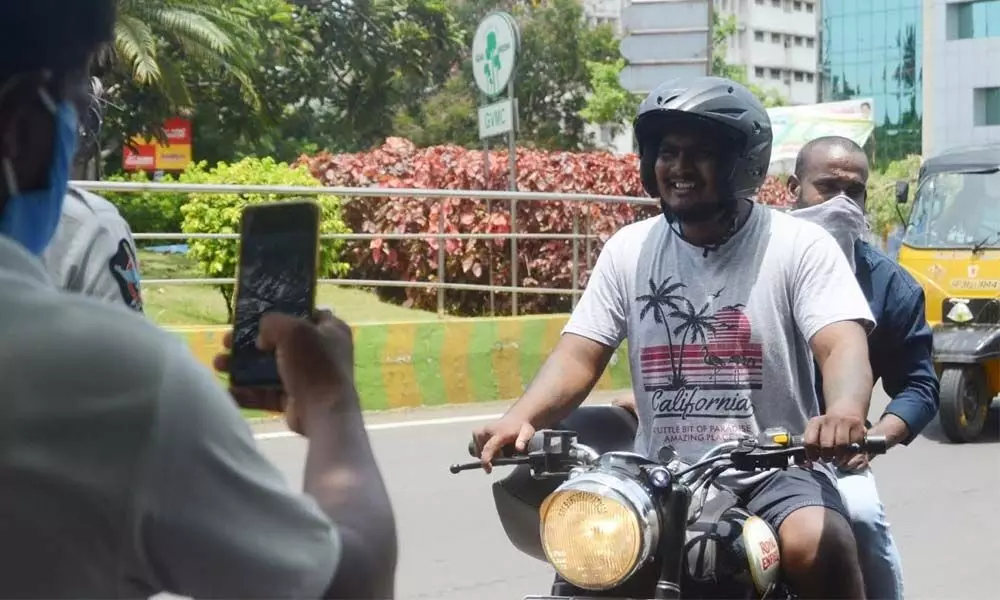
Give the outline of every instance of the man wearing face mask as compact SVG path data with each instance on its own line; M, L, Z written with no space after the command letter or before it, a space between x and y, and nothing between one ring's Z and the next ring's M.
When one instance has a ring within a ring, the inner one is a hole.
M638 425L634 451L653 458L667 444L689 465L714 445L745 435L756 436L769 427L783 426L802 432L814 468L798 467L749 475L728 472L716 480L739 495L749 511L767 521L780 539L782 574L801 598L865 598L854 537L836 487L831 460L844 455L849 442L862 442L872 386L865 331L873 326L871 313L843 255L832 238L815 225L759 206L751 200L763 183L770 160L772 137L770 120L762 104L743 86L725 78L699 77L663 83L642 102L634 127L640 150L640 171L645 192L659 199L663 215L627 226L608 239L560 340L525 393L502 418L473 433L485 467L509 443L523 450L536 429L552 426L585 400L619 345L627 338ZM813 380L814 355L823 373L827 412L820 416Z
M878 325L868 338L869 354L874 381L881 379L886 392L892 399L871 432L886 435L890 446L910 443L934 417L938 408L938 382L932 362L932 333L926 321L923 290L907 271L862 238L867 230L864 212L869 163L862 149L851 140L841 137L824 137L812 141L802 148L796 161L795 172L789 179L788 188L796 198L795 216L821 226L833 236L848 259ZM903 598L903 585L899 553L892 538L867 457L859 456L838 467L838 486L850 511L865 577L868 598ZM817 371L817 391L823 403L822 372Z
M57 290L40 260L59 224L78 133L75 105L87 86L87 67L92 56L113 38L117 0L6 0L0 3L0 350L0 554L3 564L1 598L95 598L148 597L164 592L186 597L233 598L391 598L397 550L392 510L367 437L353 378L353 349L348 326L325 313L310 321L273 313L261 318L259 347L275 353L291 427L309 439L303 494L290 489L279 471L257 450L250 428L212 371L201 365L182 340L135 314L82 295ZM261 390L233 390L250 405ZM215 367L226 370L227 356L219 356Z

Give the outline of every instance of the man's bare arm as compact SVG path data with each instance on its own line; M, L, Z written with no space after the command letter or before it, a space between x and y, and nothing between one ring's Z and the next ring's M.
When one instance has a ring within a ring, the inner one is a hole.
M549 426L564 418L584 401L596 384L614 353L615 349L578 335L566 333L561 338L524 394L508 411L508 415L519 417L537 429Z
M302 419L306 435L310 441L304 480L305 491L315 499L322 510L336 523L341 535L341 559L335 576L326 594L325 598L390 598L394 596L394 577L398 553L395 523L391 505L368 438L354 387L343 392L352 396L335 403L306 403L309 413Z
M853 321L841 321L822 328L809 340L823 379L823 393L826 405L826 413L857 417L863 420L867 417L873 385L873 378L868 353L867 336L862 325Z

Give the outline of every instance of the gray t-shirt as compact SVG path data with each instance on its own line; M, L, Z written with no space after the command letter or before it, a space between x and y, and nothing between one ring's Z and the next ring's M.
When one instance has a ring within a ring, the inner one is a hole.
M606 242L585 290L564 331L616 348L627 337L633 387L640 421L635 451L654 458L662 446L671 445L688 464L716 445L742 434L756 435L768 427L783 426L795 433L803 432L809 419L819 414L814 386L813 355L807 342L823 327L844 320L862 320L873 326L873 316L842 251L831 236L817 226L756 204L745 226L718 251L707 253L681 239L660 216L624 227ZM737 488L759 478L733 476L719 479Z
M340 558L339 532L310 497L291 489L280 472L258 451L251 430L213 373L197 361L180 338L160 329L138 314L84 295L60 292L53 286L40 262L8 237L0 236L0 461L0 555L2 562L0 597L93 598L147 597L162 591L190 597L264 598L318 598L330 583Z

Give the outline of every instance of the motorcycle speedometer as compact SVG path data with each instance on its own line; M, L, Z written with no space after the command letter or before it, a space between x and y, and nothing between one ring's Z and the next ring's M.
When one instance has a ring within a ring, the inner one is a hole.
M545 500L540 508L541 540L548 561L567 582L582 589L603 590L614 588L628 579L649 558L658 538L659 519L649 494L633 479L613 472L593 471L578 476L566 482Z

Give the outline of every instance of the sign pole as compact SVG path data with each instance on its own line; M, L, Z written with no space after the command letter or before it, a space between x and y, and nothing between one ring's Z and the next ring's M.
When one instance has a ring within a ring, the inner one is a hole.
M508 133L509 165L509 191L517 191L516 164L516 137L517 119L518 113L516 109L517 105L517 101L515 95L514 82L513 77L508 84L508 98L514 110L512 112L513 122Z
M491 240L487 240L487 257L489 261L488 268L488 273L489 283L491 287L489 294L490 300L490 312L491 316L495 316L496 312L495 304L496 292L492 287L495 283L492 256L494 247ZM489 138L482 139L483 145L484 181L483 190L490 190L490 170L489 147ZM493 208L491 199L487 199L486 202L487 207L488 231L492 228L492 216Z
M507 12L495 11L486 15L479 24L474 36L472 48L473 75L477 86L482 93L478 116L479 137L483 142L484 188L490 189L489 139L506 134L508 150L508 189L513 192L517 190L516 151L517 107L515 94L514 77L520 46L520 30L514 18ZM516 287L518 282L518 241L511 237L511 273L512 287ZM511 235L516 234L517 200L511 198ZM494 283L492 257L492 245L490 245L490 264L488 270L491 287ZM515 316L518 311L518 297L516 292L512 292L512 311ZM495 315L495 290L490 290L490 313ZM493 204L487 200L487 213L492 218ZM499 101L506 91L506 98Z
M508 155L509 177L508 187L510 191L517 191L515 124L517 112L515 107L514 114L514 121L508 134ZM511 237L511 269L512 287L517 287L519 279L519 266L518 241L516 237ZM517 198L511 197L511 223L510 230L512 235L517 233ZM513 77L508 84L508 97L511 105L516 107L516 102ZM518 315L518 293L513 290L511 308L513 317Z

